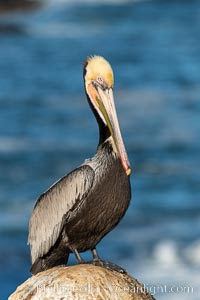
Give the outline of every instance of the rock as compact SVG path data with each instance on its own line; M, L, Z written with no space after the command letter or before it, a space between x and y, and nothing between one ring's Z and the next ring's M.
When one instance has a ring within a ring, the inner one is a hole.
M81 264L67 267L63 266L55 267L37 274L38 275L33 276L20 285L12 295L7 300L76 300L110 300L108 299L117 300L126 300L130 299L137 300L155 300L144 288L138 281L125 272L121 272L90 264Z
M30 10L35 9L41 6L42 4L40 0L1 0L0 3L0 13L5 13L12 12L18 10Z

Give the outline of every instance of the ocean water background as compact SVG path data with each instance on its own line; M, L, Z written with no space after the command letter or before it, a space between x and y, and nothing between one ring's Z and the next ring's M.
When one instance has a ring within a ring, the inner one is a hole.
M27 242L29 217L36 198L54 182L94 154L98 140L98 129L85 97L82 76L82 64L87 55L98 54L105 56L112 64L115 75L115 98L122 132L132 166L132 202L126 215L118 227L101 241L98 248L102 258L115 262L125 268L140 281L160 300L170 299L175 300L183 299L198 300L200 296L200 115L200 1L186 1L170 0L134 1L111 0L99 1L62 1L46 1L40 9L34 11L0 15L0 299L4 300L14 291L17 286L29 277L30 260ZM90 254L86 253L83 257L90 260ZM70 265L76 262L71 256Z

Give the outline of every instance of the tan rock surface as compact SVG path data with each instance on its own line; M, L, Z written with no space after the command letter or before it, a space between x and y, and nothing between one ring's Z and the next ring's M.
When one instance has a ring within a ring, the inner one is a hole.
M82 264L68 267L64 266L56 267L40 273L30 278L20 285L14 293L10 296L8 300L87 300L110 300L108 299L117 300L126 300L130 299L139 300L153 300L154 298L144 290L143 286L139 282L129 275L113 270L108 270L108 269L90 264Z

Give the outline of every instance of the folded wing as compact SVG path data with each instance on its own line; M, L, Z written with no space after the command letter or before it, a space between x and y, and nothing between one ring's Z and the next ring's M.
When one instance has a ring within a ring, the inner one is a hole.
M94 178L94 172L92 168L86 165L83 165L62 178L40 196L36 203L29 222L29 232L28 243L30 244L31 252L31 259L33 264L37 258L47 254L50 249L56 242L63 228L64 216L71 211L73 211L74 206L81 206L90 191L91 190Z

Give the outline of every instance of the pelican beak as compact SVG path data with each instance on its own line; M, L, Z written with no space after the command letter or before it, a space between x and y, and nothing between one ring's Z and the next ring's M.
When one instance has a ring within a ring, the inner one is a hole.
M105 87L101 85L97 84L96 85L94 82L89 85L88 90L92 101L101 118L108 127L114 143L115 149L120 159L122 165L127 175L131 175L131 170L130 165L124 144L120 130L119 124L118 120L114 101L113 92L112 88Z

